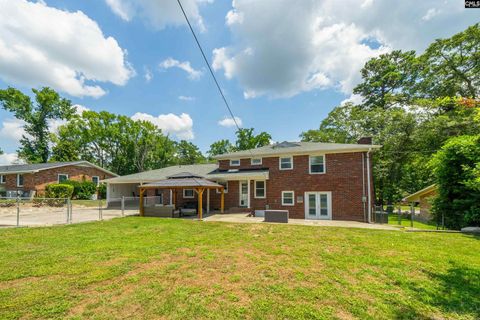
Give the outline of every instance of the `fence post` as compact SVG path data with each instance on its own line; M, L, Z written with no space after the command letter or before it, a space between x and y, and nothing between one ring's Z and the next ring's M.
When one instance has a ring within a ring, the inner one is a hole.
M16 226L19 227L20 225L20 198L17 194L16 203L17 212L16 221Z
M103 220L102 204L101 199L99 199L99 220Z
M415 203L411 202L411 227L413 228L414 217L415 211L414 204Z
M401 208L399 205L398 210L398 224L401 225Z
M126 197L122 196L121 201L121 214L123 218L125 214L124 215L125 205L125 198Z

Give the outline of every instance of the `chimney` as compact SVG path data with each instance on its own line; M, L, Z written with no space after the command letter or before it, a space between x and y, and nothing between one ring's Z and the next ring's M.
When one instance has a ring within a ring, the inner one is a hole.
M371 145L372 143L372 137L364 137L360 138L357 142L357 144L362 144Z

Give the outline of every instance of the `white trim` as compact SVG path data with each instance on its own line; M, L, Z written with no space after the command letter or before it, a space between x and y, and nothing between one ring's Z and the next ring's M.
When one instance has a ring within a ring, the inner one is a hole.
M23 187L24 185L24 180L23 182L20 186L19 182L19 178L21 175L23 180L24 179L23 174L17 174L16 179L16 186L19 187Z
M241 160L239 159L230 159L229 164L230 162L230 166L240 166L241 162ZM233 164L232 161L238 161L238 164Z
M281 157L279 157L279 170L293 170L294 166L293 160L293 156L285 156ZM284 159L289 158L290 158L291 167L289 168L283 168L281 167L282 161L281 163L282 158Z
M195 190L191 188L187 188L183 189L183 198L186 199L193 199L195 194ZM185 193L186 190L192 190L192 196L186 196Z
M305 219L308 220L332 220L332 192L330 191L306 191L304 197L304 209ZM309 200L308 196L312 194L315 195L316 207L316 213L315 217L312 218L309 214ZM321 209L320 204L321 206L320 195L326 195L327 197L327 216L321 216L320 212Z
M257 199L265 199L266 197L266 180L254 180L254 198ZM264 189L263 187L264 192L264 196L262 197L257 196L257 182L263 182L264 184Z
M250 161L251 165L262 165L263 161L264 160L260 157L256 157L258 158L251 158ZM254 160L260 160L260 162L258 163L253 163Z
M100 177L98 176L91 176L91 178L93 183L93 178L97 178L97 184L95 185L99 186L100 184Z
M66 180L67 180L69 179L69 175L67 174L60 173L58 174L57 175L57 183L60 183L60 176L66 176Z
M282 191L281 196L282 207L283 206L294 206L295 204L295 192L293 191ZM284 202L284 194L287 193L292 193L292 202L291 204L285 203Z
M245 207L241 205L242 196L242 183L247 183L247 203L246 207L249 208L250 206L250 180L241 180L243 181L239 181L239 206L241 207Z
M313 155L309 155L309 174L325 174L326 172L326 158L325 154L311 154ZM313 157L322 157L323 159L323 172L313 172L311 171L312 161L311 161Z
M2 175L4 174L0 175L0 184L6 184L6 175Z

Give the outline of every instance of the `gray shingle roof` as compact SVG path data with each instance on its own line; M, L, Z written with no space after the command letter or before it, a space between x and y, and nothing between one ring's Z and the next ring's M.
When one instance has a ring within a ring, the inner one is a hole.
M334 153L343 152L358 152L367 151L370 149L377 149L382 146L376 145L354 144L324 143L314 142L285 142L270 145L254 149L246 150L230 153L219 155L214 158L219 159L244 158L250 158L253 156L273 156L287 154L306 154L316 152Z
M35 164L22 164L8 165L0 166L0 174L23 173L27 173L34 172L60 167L71 165L78 165L85 164L99 169L109 173L116 176L116 174L109 171L93 164L87 161L81 160L80 161L62 162L37 163Z
M201 187L218 188L223 188L220 184L201 178L179 178L175 179L168 179L155 182L143 185L146 187L159 188L182 188L186 187L193 188Z

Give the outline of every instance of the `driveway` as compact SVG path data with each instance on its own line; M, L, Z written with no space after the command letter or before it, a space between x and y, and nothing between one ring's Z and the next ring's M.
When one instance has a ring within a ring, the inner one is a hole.
M351 221L325 220L316 220L294 219L289 219L289 224L299 225L320 226L338 227L353 228L372 229L381 230L389 230L398 231L399 228L387 225L381 224L370 224L361 222ZM203 221L212 222L212 221L219 222L247 223L263 223L264 217L249 217L244 213L239 214L215 214L205 217Z

